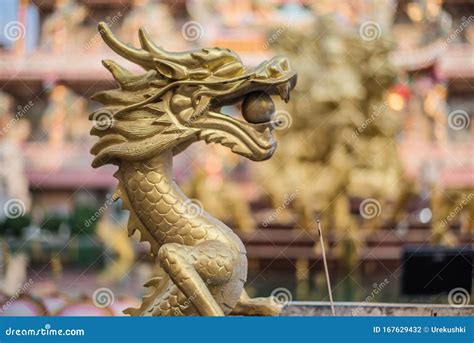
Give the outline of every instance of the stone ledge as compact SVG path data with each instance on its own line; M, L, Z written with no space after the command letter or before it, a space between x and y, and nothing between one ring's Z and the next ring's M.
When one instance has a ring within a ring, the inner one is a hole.
M335 311L337 316L474 316L474 306L470 305L459 307L441 304L409 304L405 303L401 304L393 303L374 303L344 302L335 302ZM286 306L282 311L281 316L332 316L329 302L313 302L295 301Z

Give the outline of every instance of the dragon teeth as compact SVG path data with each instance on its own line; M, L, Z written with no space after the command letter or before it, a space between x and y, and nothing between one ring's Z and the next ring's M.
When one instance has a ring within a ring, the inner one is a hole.
M240 146L239 145L235 145L235 146L231 148L231 151L235 153L240 153L242 154L246 152L245 149L244 149Z
M203 131L205 132L200 132L199 135L199 139L205 140L209 139L209 138L212 134L212 132L211 132Z
M219 135L215 133L211 133L206 139L207 142L210 143L219 143L220 138L221 139L220 135Z
M283 83L277 86L277 89L282 100L283 100L287 103L289 101L290 97L290 83L288 82L284 83Z

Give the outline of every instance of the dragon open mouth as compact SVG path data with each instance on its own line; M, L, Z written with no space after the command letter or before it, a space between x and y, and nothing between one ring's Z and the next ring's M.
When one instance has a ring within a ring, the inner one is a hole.
M209 106L209 112L199 125L203 129L199 134L198 139L211 143L217 143L230 148L233 152L254 160L264 160L271 157L276 148L276 143L272 135L272 129L279 125L278 121L274 120L275 106L271 96L279 96L283 101L288 102L290 98L290 93L296 83L296 73L286 70L276 78L267 77L259 78L251 78L241 81L240 85L235 85L229 93L214 97ZM241 103L243 121L221 113L221 107L227 105L233 105Z
M99 31L104 40L113 50L126 59L144 68L146 73L137 75L108 59L102 62L119 84L119 88L97 93L93 99L105 105L89 116L93 121L102 116L113 118L112 125L105 127L94 127L90 132L100 138L91 150L95 157L93 165L97 167L109 163L117 163L122 160L142 160L169 150L176 155L198 139L210 143L218 143L229 148L234 152L252 160L270 159L277 145L270 132L280 124L275 118L275 105L270 96L278 96L285 101L289 101L290 93L296 83L296 73L292 71L286 58L277 56L251 69L246 68L237 54L228 49L212 48L181 52L169 52L155 45L143 29L139 31L141 49L133 48L119 41L112 33L106 24L100 23ZM222 106L241 104L243 120L221 113Z

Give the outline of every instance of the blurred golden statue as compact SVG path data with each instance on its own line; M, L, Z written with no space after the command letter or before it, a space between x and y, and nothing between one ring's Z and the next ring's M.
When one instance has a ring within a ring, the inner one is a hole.
M8 206L19 205L19 214L23 214L30 209L31 201L29 191L29 184L24 169L25 162L21 150L30 133L30 124L28 120L24 118L28 111L33 107L34 103L31 101L24 105L17 105L16 112L13 110L14 100L12 96L0 91L0 164L3 168L0 168L0 207ZM4 219L4 213L0 213L0 222Z
M247 69L236 54L229 49L213 48L173 53L156 46L143 29L139 30L141 49L132 48L117 40L105 23L99 23L99 31L110 48L123 57L141 66L147 71L137 76L109 59L102 62L111 73L121 88L98 93L92 98L105 106L90 115L93 122L91 134L100 137L91 150L95 157L92 164L96 168L109 163L119 166L116 176L119 181L118 194L130 213L128 228L130 234L139 231L142 241L150 242L151 252L166 275L150 280L147 285L154 287L154 291L144 298L140 308L125 310L130 315L199 315L221 316L227 314L271 315L279 313L281 306L272 298L250 299L244 289L247 273L247 259L244 245L231 229L205 212L182 193L173 179L173 156L197 141L220 144L237 154L256 161L269 159L277 147L272 135L274 104L270 95L278 95L287 102L296 81L296 73L291 71L287 58L276 57L261 64L257 68ZM236 103L243 100L242 114L246 121L237 120L221 112L221 106Z
M71 90L64 85L58 84L53 87L50 94L48 105L42 117L41 126L43 132L47 134L49 145L56 147L61 147L66 142L75 142L87 140L89 136L88 134L89 128L88 122L84 115L87 109L87 101L83 98L77 95Z
M472 186L458 187L437 187L433 187L431 198L431 206L433 210L432 231L431 242L435 244L441 244L451 246L455 246L458 242L457 238L450 229L453 224L460 223L460 232L472 240L474 232L474 190Z
M121 37L132 44L139 44L136 33L141 26L147 27L149 32L151 32L151 38L162 43L161 44L178 48L179 47L184 47L178 43L183 42L178 30L173 16L167 4L163 2L155 0L132 0L132 8L125 17L120 28Z
M116 257L112 263L108 264L98 277L99 282L107 284L121 281L130 270L134 262L135 255L132 243L128 237L127 231L123 230L106 217L100 219L97 228L97 234L104 245L106 250L112 252Z
M315 218L319 216L326 227L333 227L339 255L345 255L349 262L355 259L363 237L358 222L351 214L350 199L362 199L360 211L363 218L363 226L372 229L379 227L382 220L393 221L401 217L409 188L397 151L395 140L399 127L399 120L391 110L385 93L395 81L396 71L388 59L393 46L383 26L374 26L372 31L365 31L362 23L359 30L341 25L337 15L317 16L313 27L300 31L289 29L281 33L273 44L277 51L291 56L300 77L298 90L293 93L297 99L276 114L281 123L278 132L279 148L272 160L254 168L261 177L261 182L270 194L274 208L280 207L286 195L300 190L293 203L294 210L298 215L296 227L303 229L315 229ZM375 213L365 213L368 201L375 205Z
M237 167L238 163L238 158L229 151L218 151L217 147L211 145L199 152L203 156L198 163L194 164L193 177L182 186L188 196L195 198L201 202L204 208L223 222L232 224L237 229L243 232L251 232L255 231L256 225L245 191L241 182L235 181L230 176L228 171Z
M41 36L43 39L42 46L54 53L64 53L71 49L75 51L81 42L86 42L87 37L85 29L81 26L84 22L87 16L87 10L85 6L77 4L75 0L55 0L55 11L47 18L42 26L42 32Z

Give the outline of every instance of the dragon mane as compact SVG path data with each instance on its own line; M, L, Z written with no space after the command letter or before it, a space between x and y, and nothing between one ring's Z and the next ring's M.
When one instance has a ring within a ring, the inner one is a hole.
M148 100L160 93L167 86L169 80L163 78L153 69L142 75L134 75L114 62L106 60L102 63L112 74L120 85L119 89L108 90L95 94L92 99L103 104L103 107L93 112L88 118L94 122L91 134L99 137L90 152L96 156L93 162L93 167L98 167L108 163L116 163L120 159L135 161L150 157L158 149L165 149L188 138L192 131L178 128L167 113L167 101L152 102Z
M93 112L89 118L94 123L90 134L100 137L91 149L91 153L96 156L92 164L95 168L109 163L117 164L120 159L135 161L150 157L158 150L165 150L186 141L195 131L191 128L180 125L170 113L167 101L171 95L170 90L179 85L195 85L210 84L222 81L222 77L237 76L242 71L240 58L230 50L217 48L175 53L166 51L153 44L148 35L143 29L138 30L142 49L135 49L124 44L115 38L106 23L99 23L99 32L106 43L117 53L147 70L144 74L136 75L110 60L101 61L121 87L95 94L92 98L105 106ZM198 105L196 111L203 110ZM206 68L202 67L204 60Z

